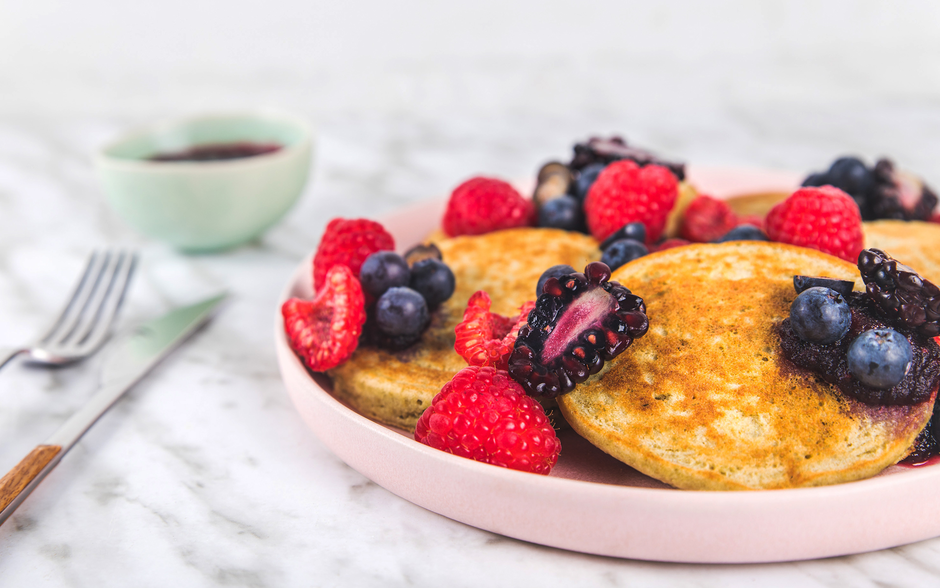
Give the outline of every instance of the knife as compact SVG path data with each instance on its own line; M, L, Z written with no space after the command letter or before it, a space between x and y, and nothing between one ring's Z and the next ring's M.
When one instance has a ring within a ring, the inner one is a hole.
M4 522L82 436L117 400L160 361L208 320L227 294L222 294L190 306L179 308L141 325L115 343L111 354L104 364L102 381L98 391L44 443L36 447L0 480L0 526Z

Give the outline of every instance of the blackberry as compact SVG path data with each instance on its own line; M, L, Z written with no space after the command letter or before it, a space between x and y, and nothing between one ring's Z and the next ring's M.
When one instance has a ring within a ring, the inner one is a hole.
M913 349L905 337L893 329L873 329L861 333L850 345L847 354L848 370L857 380L868 387L880 390L888 390L901 382L910 370L913 359Z
M608 139L592 137L585 143L579 143L574 146L574 156L569 165L570 169L578 171L584 170L589 165L599 163L605 165L617 160L630 159L642 167L651 164L659 165L668 168L679 181L685 180L685 164L664 161L648 151L628 146L622 137L615 136Z
M938 203L937 195L918 178L912 175L898 171L891 160L883 158L876 162L872 172L874 181L869 197L869 212L871 219L865 217L863 212L863 220L886 219L915 220L927 220Z
M623 239L632 239L641 243L645 243L647 234L645 224L641 222L631 222L623 226L612 234L600 244L600 249L603 251L616 241Z
M631 239L621 239L616 241L604 250L602 255L601 262L609 266L612 271L631 261L647 255L649 252L646 246L641 242Z
M847 296L854 290L854 282L823 277L813 277L801 275L794 275L793 280L794 288L797 293L801 293L808 288L817 287L823 287L828 288L837 292L843 296Z
M940 289L932 283L924 279L912 269L896 261L883 251L876 249L866 249L860 253L857 264L865 284L868 295L894 325L898 329L913 331L925 337L934 337L940 334Z
M527 324L520 329L508 366L509 373L532 396L554 397L568 392L602 368L605 361L616 357L636 339L647 332L649 324L643 300L618 283L608 281L611 275L609 267L599 261L586 265L584 272L548 279L534 309L529 314Z

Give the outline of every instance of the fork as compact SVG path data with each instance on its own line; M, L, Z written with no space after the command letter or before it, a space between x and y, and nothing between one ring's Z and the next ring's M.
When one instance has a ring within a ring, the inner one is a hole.
M106 339L132 277L137 260L137 253L121 250L94 251L90 256L81 277L74 287L67 302L46 332L31 344L20 348L0 349L0 367L4 366L13 358L21 354L27 354L29 363L50 366L64 365L84 359L99 349Z

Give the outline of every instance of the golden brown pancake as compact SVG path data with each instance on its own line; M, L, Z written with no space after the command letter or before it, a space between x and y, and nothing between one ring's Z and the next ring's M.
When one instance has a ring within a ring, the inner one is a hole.
M360 347L347 362L329 372L333 380L334 394L361 414L383 423L412 431L417 420L433 398L453 375L468 364L454 350L454 327L461 321L470 295L484 289L492 299L492 312L514 317L526 301L534 300L537 281L545 269L557 264L568 264L578 270L601 257L597 242L589 236L553 229L518 228L474 236L434 240L442 252L444 261L456 275L456 289L454 295L432 314L432 322L419 343L403 351L395 353L372 347Z
M912 268L924 278L940 286L940 224L918 221L879 220L863 223L866 248L876 248L884 251L900 262Z
M557 400L565 417L575 430L599 448L644 473L676 487L686 489L729 490L800 487L840 483L872 476L903 458L932 413L933 400L913 406L872 407L843 395L836 388L790 368L779 350L774 326L786 317L796 295L792 283L793 274L822 275L856 281L856 290L864 287L854 265L813 250L766 242L735 242L716 245L693 245L655 253L620 267L611 277L646 300L651 330L596 375Z

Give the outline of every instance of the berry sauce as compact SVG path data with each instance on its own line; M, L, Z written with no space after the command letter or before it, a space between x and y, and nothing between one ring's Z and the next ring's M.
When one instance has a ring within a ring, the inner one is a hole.
M148 158L150 161L167 162L197 162L220 161L245 158L272 153L282 149L281 145L270 143L240 142L207 144L194 146L184 150L173 152L159 153Z
M940 347L929 338L905 330L900 331L909 341L913 350L913 358L910 369L903 379L894 387L884 390L875 389L862 384L849 373L847 358L848 347L862 332L872 329L896 328L880 318L881 313L865 293L853 292L845 298L851 310L852 324L847 334L840 341L825 345L809 343L799 338L792 330L789 317L782 321L778 327L782 350L785 357L798 367L814 373L825 381L838 387L844 394L870 405L911 405L928 401L940 382Z

